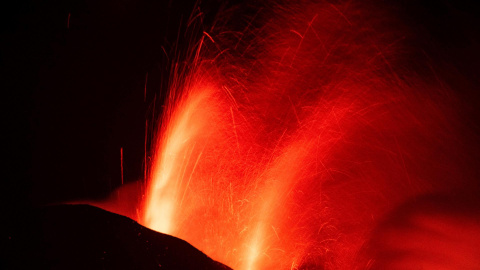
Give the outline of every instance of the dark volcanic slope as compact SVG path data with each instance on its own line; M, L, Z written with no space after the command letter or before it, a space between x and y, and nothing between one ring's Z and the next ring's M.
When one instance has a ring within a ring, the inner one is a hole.
M59 205L46 207L29 213L22 224L13 224L6 232L2 240L6 246L6 252L2 252L1 269L148 269L231 269L211 259L188 243L180 239L153 231L140 225L131 219L88 205Z

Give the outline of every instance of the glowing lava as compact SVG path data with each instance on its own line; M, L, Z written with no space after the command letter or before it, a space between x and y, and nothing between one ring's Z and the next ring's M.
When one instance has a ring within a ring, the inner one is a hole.
M434 72L422 70L422 77L409 63L423 61L406 44L410 35L388 12L361 6L351 2L335 5L323 3L287 7L272 6L272 11L264 10L245 27L232 24L244 32L214 29L191 62L193 66L185 76L175 78L158 132L142 223L155 230L182 238L215 259L237 269L357 269L364 259L358 257L374 226L385 213L407 199L428 192L436 192L461 186L470 176L460 132L457 102L454 93L435 78ZM218 25L232 26L220 18Z
M145 221L153 228L159 231L170 234L174 233L173 229L174 215L182 205L197 165L202 155L202 149L204 145L202 141L211 136L214 128L207 125L212 122L214 115L212 113L213 98L208 88L193 92L187 92L188 96L184 97L182 101L178 104L178 112L174 112L170 119L165 120L176 124L172 126L167 126L165 133L162 137L155 162L152 177L154 180L150 189L151 194L148 197L149 201L148 204L157 206L162 211L157 211L156 208L147 208L145 215ZM208 103L209 107L205 106Z

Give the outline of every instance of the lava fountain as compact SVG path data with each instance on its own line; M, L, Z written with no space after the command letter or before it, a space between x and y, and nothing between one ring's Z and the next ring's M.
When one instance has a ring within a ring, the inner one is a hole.
M191 55L186 68L173 68L168 96L156 135L155 147L141 223L148 227L186 240L210 256L236 269L357 269L369 264L368 256L361 255L373 229L387 212L409 199L428 193L438 193L464 189L474 182L473 159L469 154L470 133L461 110L461 100L437 75L434 62L412 44L419 36L394 16L395 9L368 2L360 3L349 1L332 4L324 0L314 3L278 4L271 2L256 4L258 11L242 13L241 6L224 12L216 22L190 50ZM198 13L190 23L202 17Z

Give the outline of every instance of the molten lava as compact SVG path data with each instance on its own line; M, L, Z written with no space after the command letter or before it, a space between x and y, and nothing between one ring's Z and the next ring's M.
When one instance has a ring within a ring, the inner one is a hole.
M427 58L408 43L416 36L395 18L391 10L350 2L334 5L320 0L320 3L279 6L271 2L254 17L245 18L246 25L220 17L217 24L192 51L191 65L187 71L172 75L172 87L156 137L155 150L141 222L149 228L184 239L213 258L236 269L353 269L365 267L370 259L362 253L373 229L387 212L408 199L422 194L465 188L473 174L469 162L464 121L459 113L460 103L455 94L439 79L427 63Z

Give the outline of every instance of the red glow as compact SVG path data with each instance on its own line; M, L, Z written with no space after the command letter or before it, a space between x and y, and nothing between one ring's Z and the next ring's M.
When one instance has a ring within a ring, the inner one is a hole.
M466 150L461 138L462 122L458 113L458 104L454 93L434 78L436 74L414 70L409 63L424 61L404 42L410 35L386 12L373 11L352 4L336 5L321 3L306 7L265 11L262 16L273 17L257 28L253 26L239 38L221 29L201 41L193 54L192 70L185 75L175 74L163 118L158 131L142 222L147 227L182 238L212 257L236 269L357 269L364 258L358 256L371 231L386 212L409 198L428 192L438 192L462 186L470 177L469 165L464 162Z

